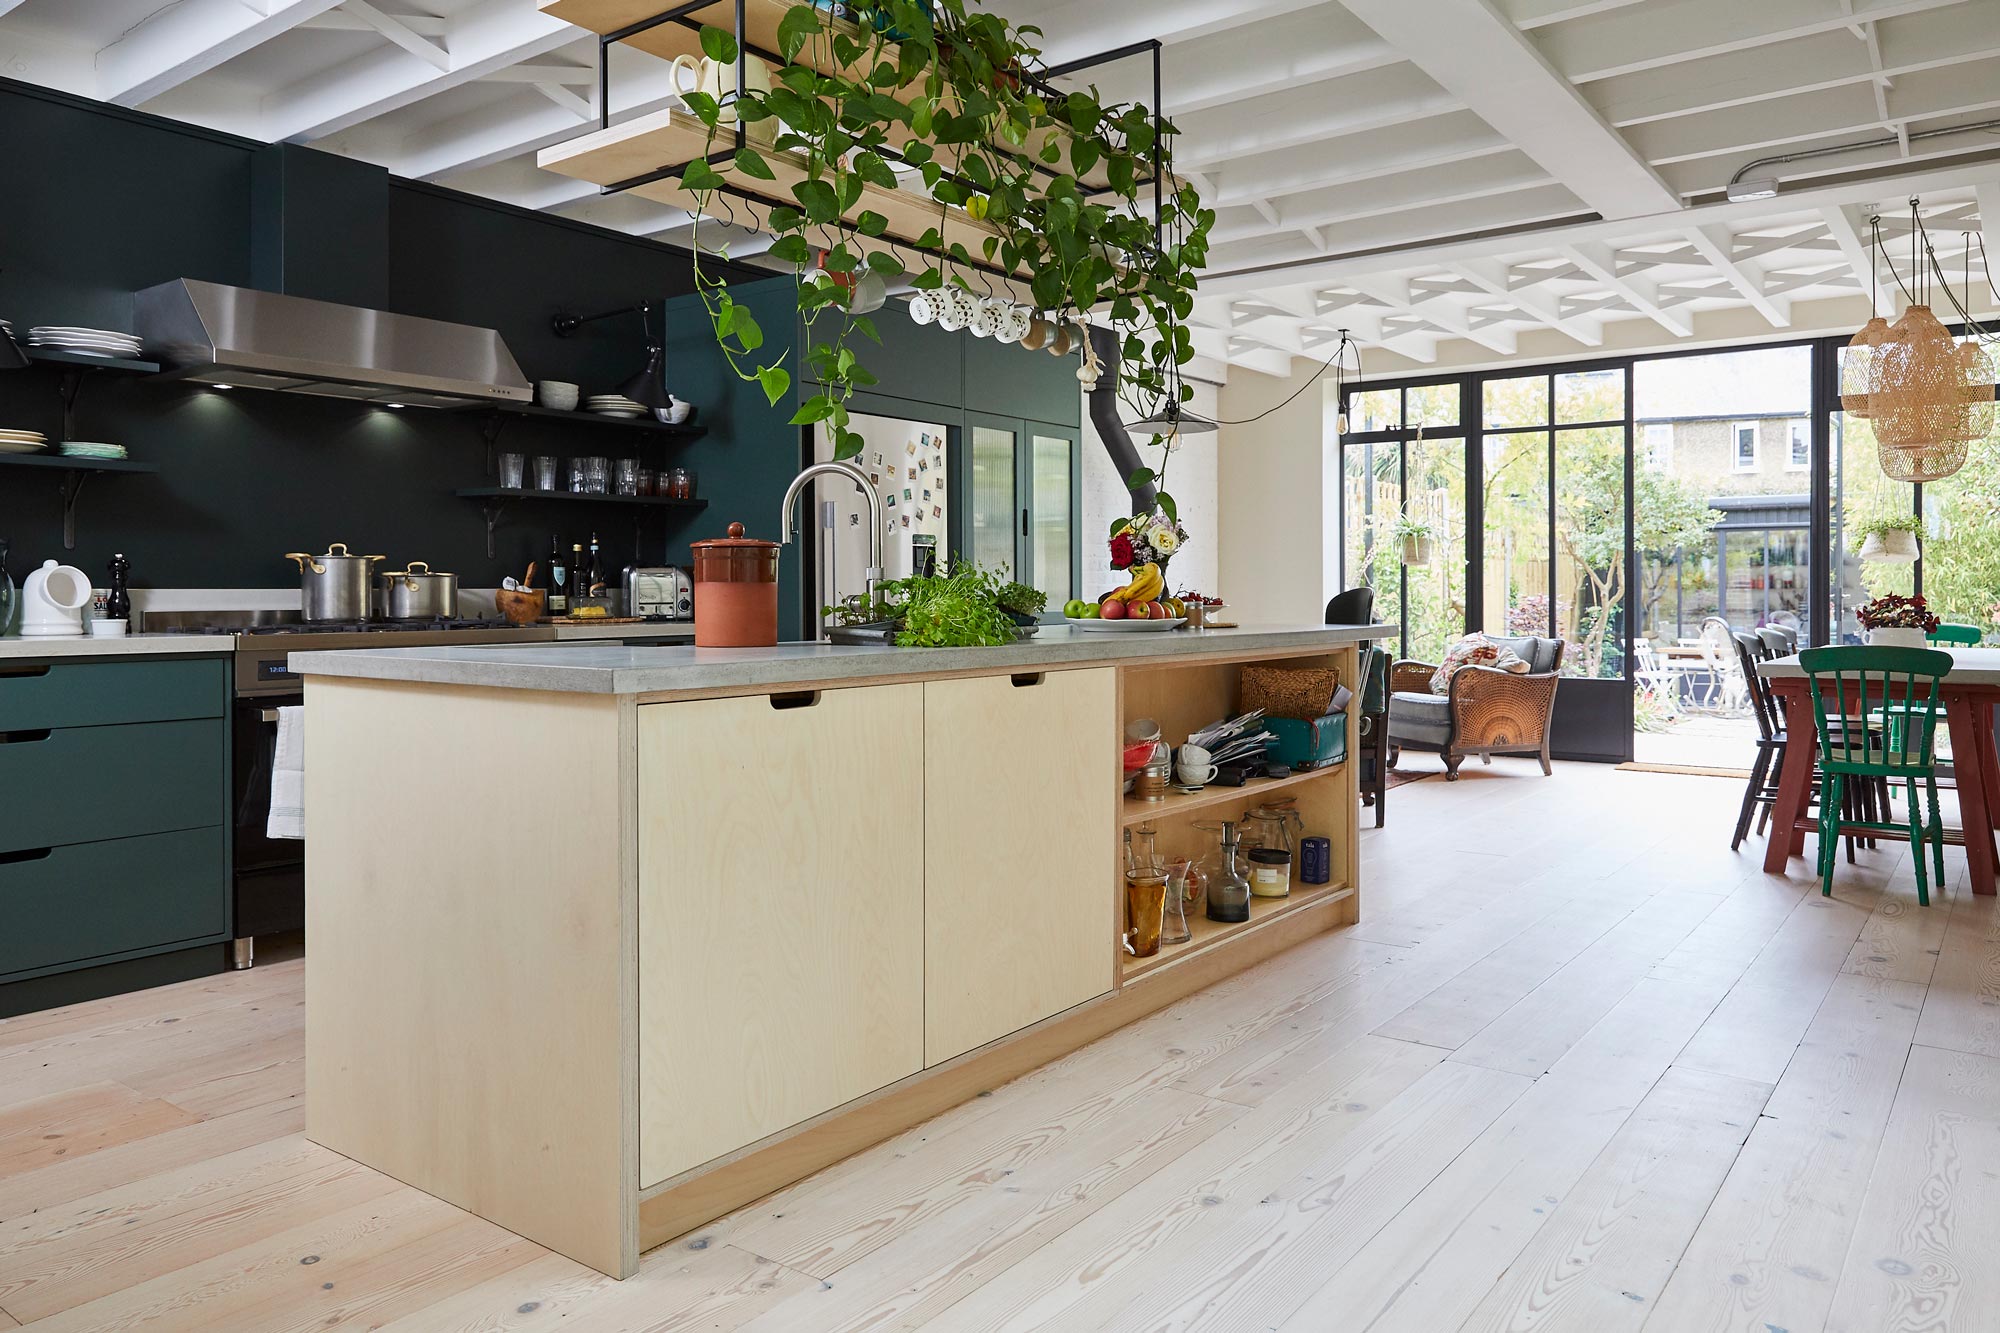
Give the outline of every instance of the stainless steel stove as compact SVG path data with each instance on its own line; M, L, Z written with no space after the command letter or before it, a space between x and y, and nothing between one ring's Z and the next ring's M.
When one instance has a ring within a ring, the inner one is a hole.
M253 937L304 927L304 842L266 837L279 708L303 703L302 678L288 669L288 653L306 647L321 650L549 642L557 637L552 626L513 626L501 620L464 619L408 621L304 622L296 611L180 611L145 615L144 632L202 636L237 635L233 658L232 775L234 802L232 925L235 965L246 968L253 961Z

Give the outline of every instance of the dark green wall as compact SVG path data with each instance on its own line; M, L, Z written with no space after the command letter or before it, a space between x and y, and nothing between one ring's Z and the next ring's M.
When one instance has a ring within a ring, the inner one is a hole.
M268 223L274 154L265 146L0 80L0 312L21 332L42 322L132 328L132 292L180 276L251 286L277 272L300 294L354 300L386 256L382 304L395 311L499 328L529 379L573 379L590 392L614 388L644 361L638 318L591 324L567 341L553 337L549 317L683 294L693 287L685 251L423 185L298 149L280 166L285 191L304 209L282 233L253 230L253 215ZM0 535L12 537L15 569L59 555L100 576L113 550L129 554L138 586L292 586L297 575L282 553L340 542L458 572L473 586L489 586L547 552L551 536L586 541L594 524L616 560L687 561L686 541L720 533L732 517L772 528L781 491L798 466L796 433L743 419L702 324L678 329L669 385L699 406L710 435L682 446L619 431L513 419L500 447L557 454L626 452L695 468L711 508L692 516L650 511L636 539L631 509L558 502L514 505L503 517L491 560L479 506L450 492L487 481L481 416L359 407L310 396L199 389L141 377L89 376L77 401L77 438L124 442L135 458L161 465L158 475L93 478L81 496L77 550L63 554L55 482L40 470L0 468ZM0 376L0 424L57 432L60 373L42 366ZM370 172L380 179L383 245L365 230L353 196L369 191ZM754 439L731 434L754 423Z

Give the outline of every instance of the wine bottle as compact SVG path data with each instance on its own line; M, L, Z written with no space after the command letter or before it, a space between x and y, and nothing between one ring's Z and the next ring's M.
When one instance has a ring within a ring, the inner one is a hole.
M602 564L598 536L593 531L590 541L588 575L587 584L590 594L594 597L605 595L606 577Z
M575 543L571 547L570 576L572 585L571 596L571 605L573 610L586 598L590 597L590 588L582 543Z
M550 615L566 615L569 608L569 567L566 563L559 536L552 536L552 553L550 559L550 583L546 609Z

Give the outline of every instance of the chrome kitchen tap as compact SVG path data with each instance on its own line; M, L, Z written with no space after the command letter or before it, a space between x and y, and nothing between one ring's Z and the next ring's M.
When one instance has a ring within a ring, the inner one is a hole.
M880 493L863 470L849 461L815 462L801 471L789 485L781 505L781 544L789 544L793 537L795 517L795 501L810 481L819 476L841 477L853 482L863 494L868 511L869 564L865 572L866 589L871 603L876 599L882 581L884 510Z

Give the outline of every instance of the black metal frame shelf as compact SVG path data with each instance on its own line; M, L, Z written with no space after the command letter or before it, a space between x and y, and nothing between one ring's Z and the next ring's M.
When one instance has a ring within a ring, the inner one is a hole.
M56 455L0 454L0 466L19 466L47 469L57 473L57 486L62 498L62 541L64 550L75 550L75 513L78 495L89 476L98 473L152 474L161 471L157 464L125 460L71 457Z
M490 559L496 555L494 533L507 504L519 500L617 505L634 507L636 545L638 524L647 508L672 509L694 512L707 508L708 501L699 499L681 499L665 496L632 496L612 494L598 494L497 487L474 487L455 490L456 497L480 500L487 531L487 554Z
M25 345L21 345L20 350L30 361L50 363L116 373L149 374L157 373L162 369L158 363L141 359L117 358Z
M707 426L689 423L677 424L665 423L646 417L621 417L578 410L565 410L525 403L489 404L481 403L450 409L455 412L487 414L491 419L488 430L495 436L508 416L560 422L567 424L621 429L686 441L699 438L707 433Z

